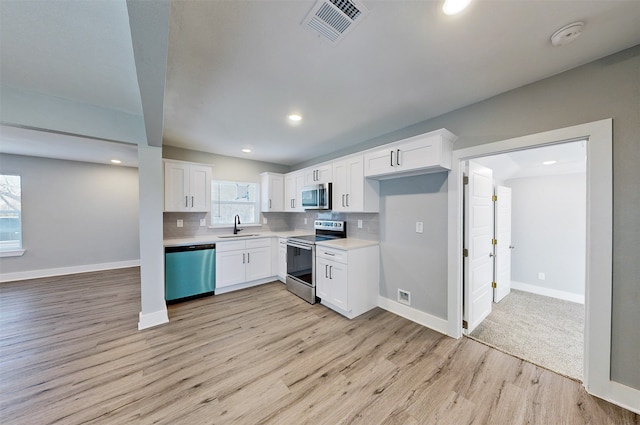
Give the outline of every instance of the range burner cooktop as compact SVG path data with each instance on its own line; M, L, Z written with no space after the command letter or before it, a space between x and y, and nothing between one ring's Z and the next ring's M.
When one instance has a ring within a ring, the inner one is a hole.
M306 235L290 237L289 240L297 241L301 243L314 244L320 241L343 238L346 238L346 222L342 221L314 220L315 235Z
M333 239L337 239L342 237L337 236L311 235L303 235L301 236L297 236L288 238L288 239L302 242L311 243Z

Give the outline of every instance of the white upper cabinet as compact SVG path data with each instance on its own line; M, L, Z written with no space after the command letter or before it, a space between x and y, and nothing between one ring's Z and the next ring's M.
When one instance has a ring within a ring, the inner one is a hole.
M284 175L275 173L266 172L261 174L261 212L280 212L284 210Z
M364 176L372 178L383 179L445 171L450 170L452 145L457 137L445 129L435 131L416 136L386 145L382 147L365 152L364 157Z
M304 173L301 171L296 171L285 175L284 184L284 191L285 195L284 204L284 211L291 212L303 212L301 197L302 188L304 185Z
M379 212L379 182L372 180L366 180L364 177L364 163L362 154L341 158L333 162L333 190L332 210L342 212Z
M210 208L212 170L210 166L199 164L177 161L164 160L164 211L169 212L208 212Z
M315 184L327 183L332 181L332 163L325 163L308 168L303 170L304 174L304 186L307 186Z

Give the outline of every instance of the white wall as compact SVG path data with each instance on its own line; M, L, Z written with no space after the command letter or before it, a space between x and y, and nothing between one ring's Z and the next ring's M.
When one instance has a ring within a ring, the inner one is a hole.
M512 187L512 245L516 247L512 252L512 280L518 282L539 287L540 293L553 293L545 289L584 297L585 289L586 173L513 179L505 182L506 187ZM541 280L537 277L539 272L545 273L545 280Z
M18 277L42 270L63 270L78 271L84 268L90 269L101 264L118 264L137 263L139 258L138 219L138 170L133 168L12 155L0 154L0 173L20 175L22 179L22 201L23 247L26 251L23 256L0 258L1 280L11 276Z

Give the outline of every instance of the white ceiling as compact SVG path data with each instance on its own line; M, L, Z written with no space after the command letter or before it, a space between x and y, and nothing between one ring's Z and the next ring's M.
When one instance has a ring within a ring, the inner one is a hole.
M11 154L22 155L107 164L113 159L121 161L120 166L137 167L138 163L137 154L137 145L125 143L119 143L63 134L6 126L0 126L1 144L0 152Z
M83 103L140 115L142 111L134 60L127 9L125 1L84 1L0 0L0 72L2 84L25 89Z
M472 160L493 170L493 176L498 179L505 180L520 178L582 173L586 173L586 141L573 141L575 142L564 143L489 156ZM552 164L544 165L545 161L557 161Z
M428 119L636 45L640 43L640 1L607 0L495 1L474 0L470 8L455 18L441 14L442 1L362 0L371 13L343 40L334 47L299 25L315 1L193 1L171 1L167 63L159 62L155 67L166 67L163 144L190 149L291 165L321 156ZM146 81L143 71L136 69L131 42L130 20L125 0L60 1L24 1L0 0L0 84L135 114L142 114L138 81ZM557 29L576 20L586 22L584 34L568 46L552 47L548 38ZM82 144L80 148L66 149L63 142L43 138L41 156L53 156L59 144L68 153L93 150L95 143ZM289 125L285 117L294 110L305 116L298 126ZM254 152L245 156L239 150L250 146ZM8 144L0 138L0 152Z

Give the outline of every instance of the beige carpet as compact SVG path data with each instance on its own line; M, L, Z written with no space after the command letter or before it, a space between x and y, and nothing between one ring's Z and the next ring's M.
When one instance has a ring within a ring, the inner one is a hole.
M492 312L469 336L474 339L517 357L546 368L565 376L582 381L583 374L584 305L516 290L513 291L498 304L494 303Z

